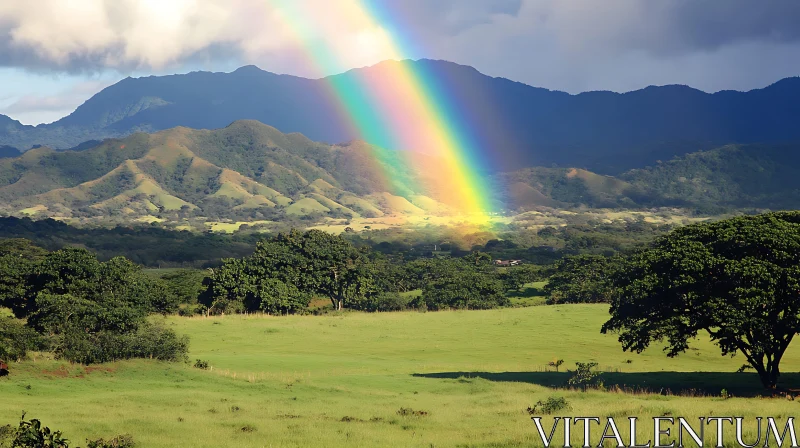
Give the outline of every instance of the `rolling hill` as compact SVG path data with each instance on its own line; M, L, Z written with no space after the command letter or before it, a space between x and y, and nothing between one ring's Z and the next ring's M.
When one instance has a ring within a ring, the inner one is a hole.
M652 166L630 170L614 177L574 168L553 168L535 167L493 175L493 181L504 196L503 202L513 209L525 210L538 206L562 207L569 206L583 206L603 208L682 207L696 210L702 213L716 213L738 209L800 209L800 144L754 144L749 145L729 145L676 157L668 161L658 161Z
M422 172L405 163L401 152L382 149L360 141L337 145L315 142L298 133L285 134L272 127L251 120L236 122L219 130L197 130L181 127L151 134L139 133L120 139L109 139L89 149L58 151L40 146L17 157L0 159L0 212L16 215L134 219L156 215L168 220L191 217L245 221L320 220L326 217L359 217L451 215L453 211L431 186L437 161L430 159ZM643 168L630 170L613 177L578 168L532 167L492 174L485 182L494 191L500 209L512 212L548 207L639 208L664 206L689 208L709 213L742 208L800 208L800 155L797 145L730 145L689 154Z
M26 149L38 144L60 149L77 147L86 141L126 136L136 132L153 132L181 126L198 129L219 129L237 120L254 119L291 133L301 133L316 141L336 143L356 139L329 94L329 84L363 83L382 79L394 64L401 64L434 80L454 102L453 107L467 125L478 147L491 158L495 172L531 166L577 167L614 175L697 151L731 144L800 142L800 78L787 78L765 88L746 92L724 91L710 94L684 86L651 87L627 93L589 92L574 95L530 86L501 78L489 77L472 68L443 61L421 60L417 61L389 61L319 80L270 73L249 65L230 73L193 72L188 74L125 79L99 92L69 115L53 123L32 127L0 115L0 144ZM369 142L386 147L385 142Z
M331 216L374 217L398 213L424 213L414 202L419 202L432 213L445 210L448 206L421 194L425 175L412 172L393 151L379 149L361 142L339 145L330 145L314 142L299 134L283 134L276 129L255 121L238 121L225 128L213 131L176 128L152 134L138 133L122 139L109 139L92 148L78 151L57 151L43 147L30 150L18 157L0 160L0 208L9 213L34 214L38 216L144 216L158 214L250 219L265 218ZM377 160L389 161L396 174L391 184L387 183ZM384 151L384 155L375 158L374 151Z

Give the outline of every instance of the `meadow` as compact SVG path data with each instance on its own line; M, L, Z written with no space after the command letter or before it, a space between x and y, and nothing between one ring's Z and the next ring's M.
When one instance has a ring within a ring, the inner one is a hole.
M51 427L61 429L76 445L85 445L85 439L130 433L141 447L379 447L522 447L542 444L525 408L549 397L564 397L569 406L558 415L587 416L694 416L719 415L787 417L796 414L800 403L784 399L761 397L759 380L753 373L735 373L745 360L722 356L706 337L700 337L686 354L669 360L657 346L640 355L622 352L614 335L600 335L599 328L608 316L607 305L564 305L472 311L331 314L324 316L271 316L171 317L165 321L179 333L191 336L190 362L184 364L139 360L85 367L40 357L11 366L11 376L0 380L0 422L14 424L23 410ZM575 362L598 361L605 390L568 390L563 387ZM795 343L784 359L783 372L800 371L800 350ZM784 384L800 383L798 375L784 372ZM565 361L559 373L546 365L557 358ZM209 362L207 371L192 366L197 358Z

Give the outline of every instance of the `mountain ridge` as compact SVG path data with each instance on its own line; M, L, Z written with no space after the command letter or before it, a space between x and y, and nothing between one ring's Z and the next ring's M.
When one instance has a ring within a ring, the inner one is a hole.
M336 101L331 99L328 82L339 79L357 82L372 78L380 79L395 63L431 75L459 115L476 146L492 156L493 170L501 171L520 166L576 166L612 175L684 154L733 143L772 143L800 141L800 129L793 124L800 121L800 77L785 78L765 87L744 92L726 90L708 93L683 85L653 86L625 93L596 91L574 94L530 86L507 78L486 76L474 68L444 61L386 61L317 80L268 72L249 65L229 73L205 72L125 79L102 90L65 117L50 124L30 127L0 116L0 145L28 148L38 143L60 149L74 147L88 140L123 137L136 132L154 132L179 126L200 129L217 129L241 119L254 119L290 133L299 132L313 140L334 144L359 138L340 114ZM385 146L384 142L369 142Z

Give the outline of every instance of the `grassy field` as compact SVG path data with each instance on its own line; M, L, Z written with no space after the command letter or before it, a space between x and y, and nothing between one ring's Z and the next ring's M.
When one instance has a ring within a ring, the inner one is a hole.
M606 305L570 305L455 312L360 314L292 317L230 316L215 318L170 318L167 323L191 338L191 360L206 359L213 369L203 371L187 365L134 360L87 368L44 359L12 365L10 378L0 379L0 422L14 423L23 409L83 446L85 438L131 433L142 447L487 447L538 446L538 436L525 408L550 396L566 397L570 408L560 413L575 416L680 416L719 415L787 417L800 410L800 403L783 399L748 397L760 391L753 373L734 373L744 359L719 356L719 350L703 337L686 355L668 360L657 346L641 355L623 353L613 335L601 335L598 329L607 316ZM598 361L608 391L579 392L562 388L575 361ZM784 357L783 372L797 372L800 368L800 351L795 344ZM565 359L560 373L548 371L548 361ZM655 390L655 393L618 391L616 386ZM800 383L798 374L784 373L790 384ZM661 388L694 396L660 395ZM723 400L718 394L724 387L736 397ZM404 415L397 414L401 408L412 409Z
M525 284L520 291L509 291L507 295L511 302L512 306L522 307L527 306L536 306L545 304L546 296L544 292L544 288L547 283L545 280L540 282L534 282Z

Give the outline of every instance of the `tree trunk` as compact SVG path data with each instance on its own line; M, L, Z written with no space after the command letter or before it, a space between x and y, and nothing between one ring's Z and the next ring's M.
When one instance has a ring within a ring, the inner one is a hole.
M777 368L769 370L763 370L758 372L761 381L763 386L767 389L773 391L777 390L777 384L779 375L780 375Z
M776 391L779 377L780 376L779 363L782 356L781 355L773 356L765 356L767 362L764 362L764 358L756 360L750 359L750 363L755 369L759 376L759 378L765 388L771 391Z
M340 311L343 309L343 300L339 299L338 304L337 310Z

